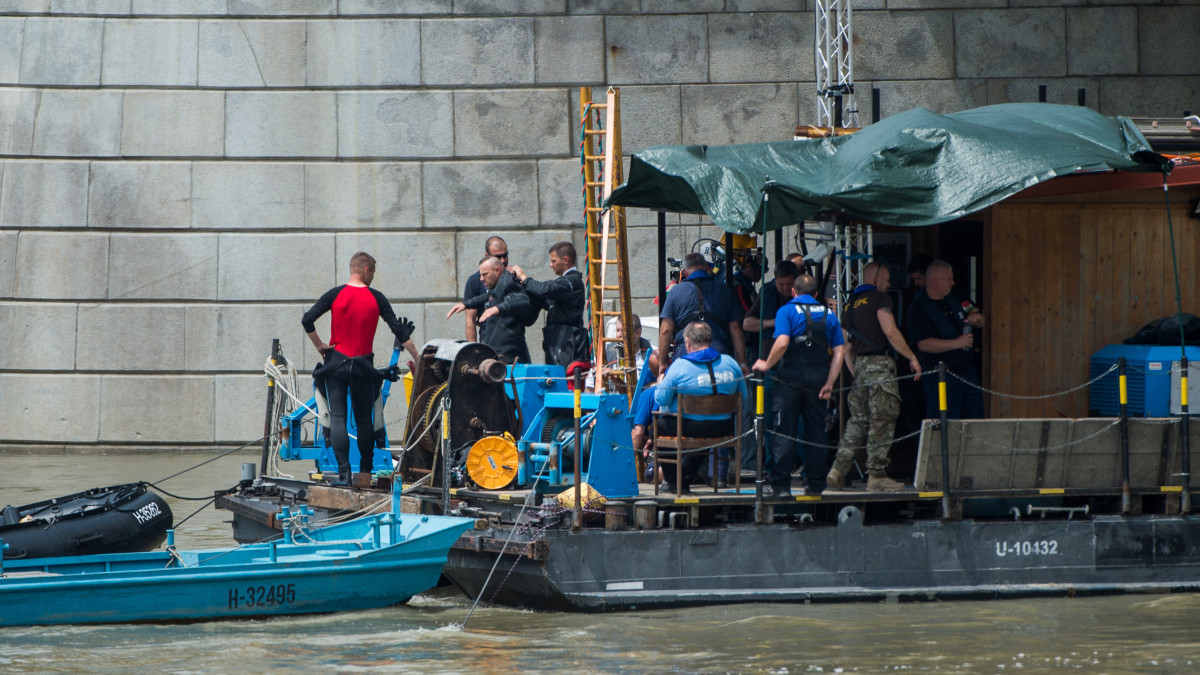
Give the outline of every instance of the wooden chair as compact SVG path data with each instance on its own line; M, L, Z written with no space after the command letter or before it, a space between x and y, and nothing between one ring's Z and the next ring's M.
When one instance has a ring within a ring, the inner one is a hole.
M719 448L733 445L735 449L733 461L739 469L735 479L735 490L740 492L740 474L743 427L742 420L742 395L734 394L679 395L675 436L659 436L657 423L652 425L653 457L656 467L662 467L664 463L674 463L676 476L676 496L681 495L684 487L682 465L685 451L712 446L708 454L712 469L710 477L714 492L718 492L717 459ZM684 437L682 428L684 415L732 415L735 422L735 434L708 438ZM674 456L669 458L660 457L659 448L675 450ZM656 418L671 413L655 411ZM659 494L659 484L655 483L655 494Z

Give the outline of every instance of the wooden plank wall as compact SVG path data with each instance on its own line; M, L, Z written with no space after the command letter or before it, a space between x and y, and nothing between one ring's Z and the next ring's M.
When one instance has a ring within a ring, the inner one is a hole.
M989 322L984 336L984 386L997 391L1030 396L1065 391L1088 381L1091 355L1107 344L1118 343L1147 323L1175 312L1175 289L1165 205L1160 191L1140 191L1007 202L992 208L984 224L984 271L990 281L984 308ZM1188 217L1188 201L1198 195L1194 189L1172 189L1172 212L1183 311L1200 315L1200 276L1196 260L1200 250L1200 222ZM1025 400L986 396L989 417L1018 418L1084 417L1089 413L1087 389L1074 394L1046 399Z

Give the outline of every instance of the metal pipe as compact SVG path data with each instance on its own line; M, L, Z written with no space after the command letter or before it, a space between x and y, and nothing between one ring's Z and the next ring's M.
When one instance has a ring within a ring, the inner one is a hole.
M487 383L500 383L505 381L507 372L507 368L502 361L495 359L485 359L480 362L479 367L472 367L464 364L461 369L463 374L477 376Z
M1122 513L1127 514L1131 511L1130 466L1128 428L1127 391L1126 360L1121 356L1118 360L1119 410L1119 424L1121 467L1122 473Z
M449 515L450 509L450 435L449 430L450 424L449 420L451 405L451 401L448 391L442 397L443 413L442 411L441 437L442 471L442 495L443 515ZM436 470L432 466L430 470Z
M259 475L266 475L268 471L269 454L272 431L272 415L274 404L276 383L274 377L268 375L268 392L264 424L263 441ZM277 365L282 356L280 352L279 339L272 339L272 346L270 359L273 365Z
M734 286L733 251L733 234L726 232L724 236L725 260L725 283L731 290Z
M1187 514L1191 509L1190 486L1190 421L1188 394L1188 360L1185 352L1181 359L1181 392L1180 396L1182 423L1181 455L1182 465L1182 483L1181 512Z
M582 453L581 412L581 396L583 384L582 369L576 369L573 374L574 380L574 448L574 505L572 523L572 530L579 530L583 524L582 509L581 469Z
M658 294L657 296L660 310L666 301L666 290L668 274L667 270L666 221L666 216L664 211L657 212L658 248L658 254L657 258L658 266Z
M872 122L875 123L879 122L881 115L880 111L881 95L881 90L877 87L872 87Z
M942 495L943 518L949 518L951 514L951 498L949 460L947 394L947 384L946 377L947 369L943 360L938 363L938 389L941 431Z

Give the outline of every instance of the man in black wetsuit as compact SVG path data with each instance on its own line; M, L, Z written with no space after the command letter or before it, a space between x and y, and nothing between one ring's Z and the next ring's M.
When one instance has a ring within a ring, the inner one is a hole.
M576 361L590 361L590 343L587 330L583 324L583 314L586 297L586 286L581 273L576 267L576 249L569 241L559 241L549 248L549 266L559 277L550 281L539 281L531 278L518 266L512 266L508 269L522 286L532 302L547 309L546 325L543 331L543 346L547 364L567 366Z
M485 257L495 257L500 259L506 266L509 262L509 254L506 242L500 236L490 236L485 243ZM479 271L475 270L468 278L465 284L462 300L465 302L477 296L486 294L487 290L482 281ZM477 327L479 310L467 308L464 312L465 320L465 337L467 341L474 342L478 340Z
M351 480L347 407L347 393L356 425L361 472L371 473L376 440L386 445L386 438L382 438L383 422L379 393L382 373L373 366L373 341L378 322L381 318L415 361L418 355L410 336L416 327L409 319L396 317L388 300L382 293L370 287L375 271L375 259L365 252L357 252L350 259L350 282L327 291L303 316L302 324L308 336L324 360L313 372L318 398L324 397L329 413L327 431L338 467L338 480L333 484L349 484ZM325 313L332 311L330 344L323 342L316 332L314 322Z
M524 330L536 316L537 310L514 276L506 270L504 263L496 257L486 257L480 262L479 272L487 292L453 306L445 317L469 309L482 310L479 315L479 341L490 346L509 364L519 361L523 363L531 363Z

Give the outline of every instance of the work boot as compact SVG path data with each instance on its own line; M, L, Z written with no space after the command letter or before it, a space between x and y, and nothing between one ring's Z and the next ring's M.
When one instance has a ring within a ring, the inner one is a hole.
M867 490L877 492L895 492L903 490L905 488L904 484L884 476L871 475L868 480Z
M336 478L330 482L330 486L345 487L349 487L352 481L351 471L339 471Z
M827 486L828 490L840 491L845 489L845 477L842 472L835 468L831 468L826 478Z

